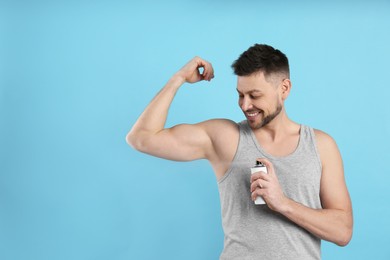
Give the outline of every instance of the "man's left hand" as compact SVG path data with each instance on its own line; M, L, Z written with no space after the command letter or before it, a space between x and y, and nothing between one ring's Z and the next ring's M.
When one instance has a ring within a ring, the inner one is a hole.
M262 196L264 200L270 209L278 212L282 210L288 202L288 198L284 194L279 183L278 179L273 166L271 162L264 158L259 158L256 160L263 163L267 168L268 173L260 172L255 173L251 175L251 197L254 202L258 196Z

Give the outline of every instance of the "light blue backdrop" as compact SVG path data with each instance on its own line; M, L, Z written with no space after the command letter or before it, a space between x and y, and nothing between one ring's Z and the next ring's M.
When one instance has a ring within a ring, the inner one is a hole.
M293 89L287 104L288 115L294 120L326 131L336 139L343 155L346 177L353 202L355 223L353 240L345 249L323 242L323 259L390 259L389 236L390 231L389 150L390 121L389 116L390 5L389 1L266 1L103 1L2 1L0 5L0 160L0 259L8 260L149 259L217 259L223 246L219 199L216 181L211 169L206 161L182 163L166 161L135 152L125 142L125 135L144 108L174 72L196 54L214 63L216 77L212 82L183 86L172 105L167 126L184 122L191 123L218 117L241 121L243 117L237 105L236 82L230 66L240 53L256 42L270 44L288 54L291 66Z

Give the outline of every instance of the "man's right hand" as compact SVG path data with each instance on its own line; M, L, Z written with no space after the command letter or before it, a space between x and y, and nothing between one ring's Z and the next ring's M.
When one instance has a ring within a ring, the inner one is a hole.
M204 80L210 81L214 76L214 71L213 69L212 64L201 58L196 56L191 60L184 66L175 74L176 77L180 77L184 82L191 83L195 83ZM200 73L199 69L203 67L203 71L204 72Z

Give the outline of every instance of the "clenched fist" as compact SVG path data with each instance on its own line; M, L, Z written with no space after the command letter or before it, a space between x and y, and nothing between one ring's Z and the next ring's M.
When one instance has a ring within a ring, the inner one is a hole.
M191 60L176 73L175 76L179 77L184 81L188 83L195 83L204 80L210 81L214 76L214 71L213 69L212 64L201 58L196 56ZM202 74L200 70L200 69L202 68L203 69Z

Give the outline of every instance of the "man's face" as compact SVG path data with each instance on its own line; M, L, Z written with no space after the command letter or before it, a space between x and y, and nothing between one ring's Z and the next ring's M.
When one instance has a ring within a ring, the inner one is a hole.
M266 125L279 115L283 108L283 103L280 94L280 84L282 80L278 80L278 78L271 79L267 77L267 81L262 71L258 73L255 73L248 76L238 76L237 89L239 96L239 105L247 119L249 124L252 129L258 129Z

